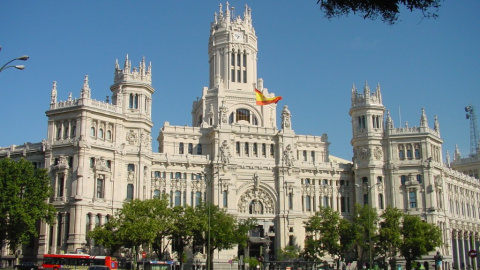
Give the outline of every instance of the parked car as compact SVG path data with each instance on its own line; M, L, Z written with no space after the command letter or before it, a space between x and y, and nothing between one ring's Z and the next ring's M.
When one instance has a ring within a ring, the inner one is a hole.
M24 262L18 265L15 265L14 268L16 270L39 270L39 267L40 269L43 268L38 266L38 265L32 262Z
M103 265L90 265L87 270L110 270L107 266Z

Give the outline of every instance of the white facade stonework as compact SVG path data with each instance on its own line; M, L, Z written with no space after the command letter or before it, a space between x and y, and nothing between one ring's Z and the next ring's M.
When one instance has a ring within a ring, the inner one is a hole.
M25 158L50 171L54 193L50 201L59 212L53 225L40 224L40 238L31 247L23 249L23 257L41 256L46 253L72 253L81 248L99 254L104 251L86 238L87 232L103 224L129 199L150 199L165 193L171 195L171 205L195 205L206 198L240 219L255 217L258 221L258 231L252 234L248 252L255 255L265 243L258 239L269 236L270 259L279 250L287 245L302 245L305 238L304 222L321 206L333 207L345 218L351 218L355 203L370 204L378 209L379 215L389 205L402 209L404 213L417 215L427 222L437 224L442 230L445 244L437 249L444 255L444 267L468 265L466 251L477 248L480 243L480 185L477 179L456 171L443 163L439 121L435 118L433 128L429 127L425 110L420 111L420 126L395 128L393 121L382 102L382 95L379 85L373 93L367 84L361 93L353 86L351 100L353 162L330 156L328 136L298 135L294 130L295 120L286 104L278 113L276 104L256 106L255 88L268 97L273 97L257 74L257 42L250 9L246 6L243 16L232 18L228 2L225 10L221 7L211 26L208 48L210 71L209 86L203 88L201 98L193 102L191 126L173 126L166 122L158 135L159 152L152 151L152 77L151 65L142 60L138 68L133 68L127 56L122 69L116 62L111 100L99 101L92 99L87 76L78 98L69 97L67 101L58 101L56 83L52 86L50 109L46 113L48 120L48 138L40 143L0 148L0 157ZM215 262L226 262L239 254L237 249L215 252ZM432 266L432 255L424 257ZM4 259L10 252L3 250Z

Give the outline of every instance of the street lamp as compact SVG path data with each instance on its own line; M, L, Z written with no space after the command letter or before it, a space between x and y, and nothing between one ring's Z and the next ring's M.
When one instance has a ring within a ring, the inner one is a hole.
M365 183L363 185L355 184L355 187L364 189L363 190L364 194L368 194L369 201L372 201L371 196L371 192L374 187L379 185L380 184L382 183L378 182L376 184L372 185ZM369 266L371 270L373 266L372 252L371 241L371 230L372 229L368 228L368 236L369 256ZM368 226L370 226L370 222L371 216L370 218L371 212L369 208L367 218ZM368 204L371 206L369 202Z
M0 68L0 72L8 68L15 68L21 70L22 70L26 67L23 65L13 65L7 66L14 61L18 60L25 61L29 59L29 56L25 55L23 55L21 56L11 60L5 64L1 67ZM1 52L1 48L0 46L0 50Z

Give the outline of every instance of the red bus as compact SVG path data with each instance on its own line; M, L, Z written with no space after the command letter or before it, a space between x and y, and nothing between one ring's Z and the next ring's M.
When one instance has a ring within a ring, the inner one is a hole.
M42 265L44 269L58 270L62 268L70 268L71 270L80 269L87 269L91 265L103 265L107 267L112 270L116 270L118 267L118 262L115 257L105 256L91 256L87 254L45 254Z

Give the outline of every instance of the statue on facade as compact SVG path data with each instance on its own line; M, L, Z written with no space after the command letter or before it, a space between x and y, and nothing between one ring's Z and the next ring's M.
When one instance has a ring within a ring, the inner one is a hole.
M292 167L295 159L293 155L293 152L291 148L291 146L290 144L285 148L284 153L284 165L288 167Z
M220 161L224 164L229 164L231 155L230 153L229 146L227 140L224 140L221 146L220 147L219 152L220 150Z
M284 105L282 112L282 129L291 129L291 114L289 110L287 105Z

